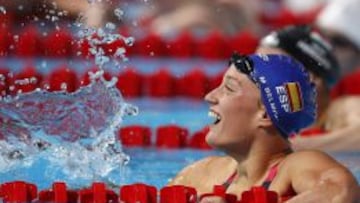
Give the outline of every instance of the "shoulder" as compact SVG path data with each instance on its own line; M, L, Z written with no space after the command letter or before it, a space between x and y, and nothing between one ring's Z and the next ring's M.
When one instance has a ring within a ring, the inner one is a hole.
M285 158L284 163L285 167L289 168L296 170L296 169L315 168L319 168L320 170L325 168L332 167L343 167L342 165L329 155L324 152L316 150L300 150L302 151L297 151L289 155Z
M222 173L226 175L236 167L236 162L231 158L227 156L211 156L206 158L205 158L195 162L192 164L187 166L179 172L175 178L170 182L171 185L178 184L187 185L191 185L191 182L198 181L204 178L209 179L207 178L212 177L217 176L221 180L223 177Z
M334 197L346 199L350 199L355 196L355 193L358 188L357 181L350 171L326 153L314 150L308 150L304 151L300 151L288 156L285 160L281 169L284 173L291 186L297 194L308 192L306 194L318 195L321 193L328 195L334 195ZM343 202L351 202L349 201L340 201ZM307 196L303 195L302 198Z
M298 182L302 182L306 181L310 184L317 182L322 179L330 179L340 181L353 181L354 178L350 171L344 166L329 155L323 152L315 150L305 150L296 152L288 156L284 161L282 170L288 171L288 177L294 184L294 181Z
M232 165L236 166L236 162L231 158L227 156L210 156L195 162L192 164L186 167L180 172L182 175L187 174L202 172L206 171L209 173L210 173L214 170L218 170L218 166L222 168L226 168L228 166Z

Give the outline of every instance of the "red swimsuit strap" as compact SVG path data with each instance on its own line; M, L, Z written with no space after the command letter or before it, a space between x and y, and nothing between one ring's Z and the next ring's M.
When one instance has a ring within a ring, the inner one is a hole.
M280 163L279 161L278 163L274 164L270 169L266 178L262 185L264 188L268 189L271 183L274 179L276 176L278 171L278 167Z
M228 178L222 185L225 189L226 190L232 183L235 179L237 175L237 170L236 170L231 174L230 178L229 176Z

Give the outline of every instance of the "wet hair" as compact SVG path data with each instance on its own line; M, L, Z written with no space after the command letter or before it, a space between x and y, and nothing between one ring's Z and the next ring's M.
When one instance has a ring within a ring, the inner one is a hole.
M316 32L312 30L311 26L302 25L298 26L289 26L279 30L271 33L263 38L261 42L261 46L279 48L286 52L293 57L302 63L306 68L317 76L323 79L325 83L329 88L333 86L338 80L340 75L339 72L339 65L335 57L332 52L332 48L330 44Z

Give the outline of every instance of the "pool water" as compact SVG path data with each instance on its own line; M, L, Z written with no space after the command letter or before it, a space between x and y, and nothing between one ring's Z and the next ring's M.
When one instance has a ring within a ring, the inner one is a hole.
M153 146L146 148L135 148L123 147L123 151L130 157L130 161L126 166L114 171L110 179L97 179L93 177L79 177L68 184L70 187L75 188L90 186L92 181L103 181L112 185L120 185L137 183L141 182L161 188L165 186L182 168L206 156L222 154L214 150L197 150L188 148L180 149L160 149ZM152 143L155 142L155 134L154 130L159 126L163 125L174 124L187 128L191 134L196 131L201 129L212 120L207 116L208 106L204 101L181 98L165 99L141 99L126 100L127 102L137 106L140 113L136 116L125 117L123 121L122 126L137 124L148 126L153 130L152 135ZM24 164L21 168L17 168L6 174L2 173L0 176L0 182L19 180L25 180L36 184L39 189L49 188L54 181L61 181L70 174L64 174L54 166L49 169L47 160L39 159L32 163L30 159L28 165ZM360 182L360 152L352 152L350 153L336 153L330 154L349 168Z
M112 172L110 179L104 179L100 177L87 176L85 168L83 177L68 177L71 173L64 174L57 166L48 167L49 161L41 158L35 161L30 159L19 160L25 163L21 167L15 168L7 172L0 173L0 182L4 182L16 180L25 180L36 184L39 189L49 188L54 181L68 181L69 187L76 188L89 186L94 181L102 181L112 184L119 185L136 183L140 182L153 185L159 188L164 186L184 167L204 157L222 153L214 150L196 150L187 148L183 149L159 149L153 146L146 148L133 148L123 147L123 151L131 158L126 166ZM152 143L155 143L155 131L157 127L164 125L174 124L188 129L190 134L201 129L214 120L208 117L208 105L202 100L177 97L163 99L149 98L125 99L126 102L134 105L139 108L139 114L136 116L125 116L120 126L139 125L149 126L152 130ZM202 66L206 73L210 75L218 73L224 69L223 62L208 62L192 60L181 63L170 60L151 60L151 62L141 59L137 59L131 64L144 73L149 73L155 71L160 67L169 67L173 75L180 75L190 70L195 66L200 66L205 63L206 67ZM330 154L349 168L360 182L360 152L352 152L350 153L336 153ZM0 62L12 67L15 73L25 66L16 60L9 59ZM51 68L56 66L62 62L55 61L47 61L47 67L39 70L44 74L47 74ZM77 70L79 74L83 73L86 65L81 66L81 62L72 61L71 65ZM82 169L78 169L77 172L82 172ZM40 64L43 62L38 60Z

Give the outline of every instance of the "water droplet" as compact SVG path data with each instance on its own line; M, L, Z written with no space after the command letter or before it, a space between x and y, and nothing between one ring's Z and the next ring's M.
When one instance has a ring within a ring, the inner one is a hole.
M116 29L116 25L113 23L109 22L105 24L107 25L105 27L108 29L112 30Z
M138 22L137 21L133 21L132 24L133 26L137 27L138 26Z
M114 13L116 17L120 20L123 16L124 15L124 11L118 8L114 10Z
M50 89L50 85L48 84L44 84L43 87L45 90L49 90Z
M124 114L128 116L133 116L138 115L138 113L139 111L137 106L134 106L130 104L126 104L125 106L124 104Z
M124 39L125 44L128 46L133 46L133 45L135 41L134 37L128 37Z
M15 42L18 42L19 38L19 35L13 35L13 38Z
M6 14L6 9L2 6L0 6L0 12L4 14Z
M122 47L121 47L117 49L115 55L115 56L119 57L117 56L121 56L125 54L126 52L126 50Z
M22 11L24 8L24 6L23 5L19 5L18 8L18 10Z
M61 82L61 90L65 90L66 92L67 88L67 83L63 82L62 84Z
M60 19L56 16L52 16L51 19L52 22L58 21Z

